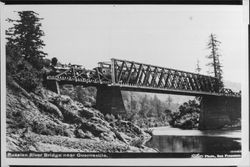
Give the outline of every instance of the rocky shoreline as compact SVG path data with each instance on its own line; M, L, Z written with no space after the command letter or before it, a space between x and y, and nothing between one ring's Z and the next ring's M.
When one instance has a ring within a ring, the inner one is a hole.
M38 89L34 92L28 93L16 83L13 81L7 84L7 103L6 107L7 115L7 151L26 151L45 152L49 151L68 152L156 152L155 150L144 146L145 142L149 140L152 136L148 132L143 130L129 121L120 120L116 119L112 120L107 120L101 112L91 107L87 107L65 95L59 95L43 88Z

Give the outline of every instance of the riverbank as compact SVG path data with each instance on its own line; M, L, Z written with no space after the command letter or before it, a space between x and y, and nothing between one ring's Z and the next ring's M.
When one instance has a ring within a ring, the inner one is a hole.
M86 152L155 152L155 150L149 148L144 145L151 137L151 135L130 122L116 119L111 121L106 119L104 115L99 111L91 107L87 107L80 103L71 99L70 97L56 94L43 88L38 89L34 92L27 92L15 82L9 82L7 86L7 102L6 109L7 151L32 151L43 152L47 151Z

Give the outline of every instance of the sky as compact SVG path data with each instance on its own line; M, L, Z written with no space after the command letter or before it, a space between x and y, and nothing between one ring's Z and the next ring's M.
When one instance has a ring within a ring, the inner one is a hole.
M112 58L124 59L149 64L192 72L195 71L197 60L200 60L201 74L207 74L208 69L205 65L211 61L205 57L211 52L207 47L210 33L216 34L217 38L221 43L219 50L222 56L220 60L223 66L223 75L225 80L236 82L241 82L243 49L244 43L242 31L243 26L242 17L242 6L225 6L221 5L215 6L196 6L188 5L184 6L166 5L60 5L20 6L12 6L6 6L4 13L7 18L16 18L17 14L12 11L32 10L39 13L39 17L44 18L41 22L43 31L46 35L42 38L45 44L44 51L48 53L48 58L56 57L63 63L79 64L90 69L96 67L98 62L103 61L108 61Z

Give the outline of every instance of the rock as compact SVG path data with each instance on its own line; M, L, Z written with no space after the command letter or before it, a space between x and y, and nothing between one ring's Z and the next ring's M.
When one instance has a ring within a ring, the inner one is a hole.
M94 117L95 115L95 114L92 110L86 109L81 109L83 110L79 110L79 115L82 117L84 117L88 119Z
M128 121L125 121L113 119L111 124L104 119L104 115L99 111L91 107L87 107L80 103L73 100L67 96L56 94L43 88L32 93L26 92L16 85L7 88L7 104L6 108L7 136L7 140L8 150L15 151L71 151L76 152L80 151L87 152L125 152L129 150L129 145L132 141L138 152L145 150L143 143L141 144L136 143L134 138L139 135L146 136L150 136L137 126Z
M7 147L7 151L11 151L15 152L16 151L24 151L22 150L24 149L20 148L19 144L20 146L20 142L14 138L7 136L6 139Z
M115 141L116 135L111 131L107 132L105 132L100 134L100 139L102 139L110 142Z
M144 134L143 130L139 128L139 127L128 121L118 120L120 121L116 121L115 123L115 127L120 131L124 133L128 136L132 138L133 138L140 135Z
M150 134L148 135L153 136L153 130L151 129L145 129L144 132Z
M59 119L62 116L55 106L46 105L46 104L50 104L45 102L34 94L30 93L30 97L28 99L26 96L20 95L15 95L11 90L7 89L7 98L6 115L9 123L7 126L7 131L17 133L19 129L28 128L29 128L33 131L39 134L49 135L53 135L70 136L70 131L66 130L66 129L63 124ZM50 113L53 112L52 116L44 113ZM36 101L37 104L36 104L32 101ZM40 109L43 108L43 111ZM57 115L56 118L54 115ZM43 107L40 106L42 105Z
M58 118L61 120L65 119L64 118L63 114L61 112L56 105L53 104L47 101L40 99L33 94L32 96L34 100L33 100L36 105L37 105L40 110L41 111L42 111L53 114Z
M94 136L98 136L102 133L104 132L108 132L109 130L109 129L99 124L95 124L90 122L82 122L82 124L80 128L84 131L86 130L91 132Z
M67 136L67 137L71 138L75 137L73 132L72 131L68 129L64 129L64 131L63 136Z
M118 139L123 142L127 144L129 144L120 132L119 133L116 129L112 129L112 130Z
M100 118L96 117L92 117L90 120L91 122L102 125L105 127L110 129L111 128L109 123L107 121L103 120Z
M143 146L140 148L132 146L129 146L129 150L128 148L127 152L131 152L138 153L138 152L143 153L143 152L148 153L155 153L159 152L159 151L152 148L147 147Z
M21 94L25 96L26 98L30 98L30 94L18 84L13 80L8 82L7 81L8 87L9 85L16 94Z
M142 146L144 142L144 138L141 136L139 137L133 138L133 139L130 143L131 146L136 146L134 147L142 148Z
M86 138L92 139L93 137L94 139L94 135L89 131L86 131L85 134Z
M120 133L121 137L125 140L128 142L126 143L130 143L132 139L132 138L126 135L125 133L121 132Z
M81 138L85 138L90 139L94 138L93 134L90 132L89 131L83 132L82 129L77 129L76 132L76 137Z
M99 111L92 108L88 108L86 107L82 104L76 101L74 101L68 96L62 95L58 95L54 97L52 96L49 97L49 102L53 103L56 107L57 106L62 113L64 117L66 122L70 123L79 122L79 118L89 119L93 117L97 117L103 119L104 117L104 115Z
M85 138L85 134L81 129L77 129L76 132L76 137L81 138Z

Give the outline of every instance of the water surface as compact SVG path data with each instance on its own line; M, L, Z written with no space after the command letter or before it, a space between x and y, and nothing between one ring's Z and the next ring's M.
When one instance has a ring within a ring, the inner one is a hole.
M240 152L241 148L241 135L240 130L207 130L203 131L199 130L182 130L177 128L165 127L160 127L158 128L153 128L153 136L151 140L146 143L147 146L158 150L161 152L178 152L182 153L191 152L198 152L202 153L215 152L226 152L230 153L235 152Z

